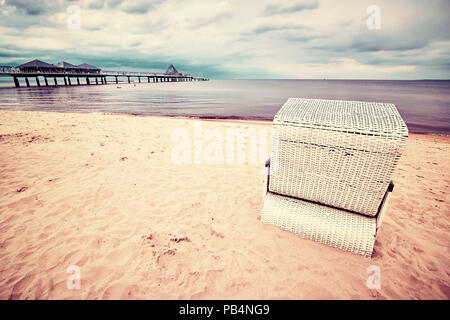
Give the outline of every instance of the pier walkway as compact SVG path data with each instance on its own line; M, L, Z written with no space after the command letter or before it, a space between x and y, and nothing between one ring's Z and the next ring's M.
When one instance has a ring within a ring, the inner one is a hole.
M25 86L31 87L30 79L34 79L37 86L54 86L65 85L67 86L84 84L91 85L98 85L112 83L117 84L123 80L130 83L136 79L139 83L144 82L152 83L165 82L205 81L210 79L198 77L194 77L190 75L171 74L159 73L135 72L113 71L101 71L97 73L49 71L28 71L26 72L18 70L10 66L0 66L0 76L8 76L12 77L15 87L20 87L19 79L25 80ZM53 84L49 83L49 79L53 80Z

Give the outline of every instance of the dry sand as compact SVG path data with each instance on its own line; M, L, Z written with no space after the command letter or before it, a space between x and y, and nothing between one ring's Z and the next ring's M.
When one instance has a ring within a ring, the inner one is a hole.
M173 164L170 156L174 145L171 136L175 129L185 128L192 133L194 120L175 118L142 117L119 115L0 111L0 298L5 299L241 299L450 299L449 248L450 136L410 134L406 150L395 176L395 189L371 259L322 245L260 222L262 178L260 164L239 165ZM203 128L247 128L270 129L270 123L254 122L202 121ZM366 282L369 276L366 270L370 265L379 266L381 271L381 290L367 289ZM81 289L69 290L66 285L69 265L78 265L81 271Z

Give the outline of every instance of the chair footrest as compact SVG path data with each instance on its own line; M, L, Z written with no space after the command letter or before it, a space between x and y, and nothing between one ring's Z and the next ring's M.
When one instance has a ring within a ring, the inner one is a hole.
M302 237L344 250L370 257L372 253L376 234L376 218L361 215L343 210L301 200L268 192L265 198L261 219L263 223L275 225L285 230L298 234Z

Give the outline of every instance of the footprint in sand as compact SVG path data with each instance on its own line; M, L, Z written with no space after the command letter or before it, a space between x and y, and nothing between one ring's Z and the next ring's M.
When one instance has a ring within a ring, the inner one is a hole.
M29 188L26 186L24 186L16 190L16 192L20 193L27 190Z

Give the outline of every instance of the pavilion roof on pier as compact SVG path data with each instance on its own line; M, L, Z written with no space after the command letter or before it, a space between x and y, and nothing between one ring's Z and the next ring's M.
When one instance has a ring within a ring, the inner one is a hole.
M88 70L101 70L101 69L94 66L90 65L86 63L84 63L79 65L78 64L78 68Z
M21 65L20 65L16 67L20 69L23 68L31 68L48 69L52 69L59 68L55 66L42 61L37 59L34 60L30 61Z
M67 69L80 69L80 67L74 65L64 61L57 63L56 66L59 67Z
M179 73L178 71L173 65L172 63L168 68L164 74L171 75L181 75L180 71Z

